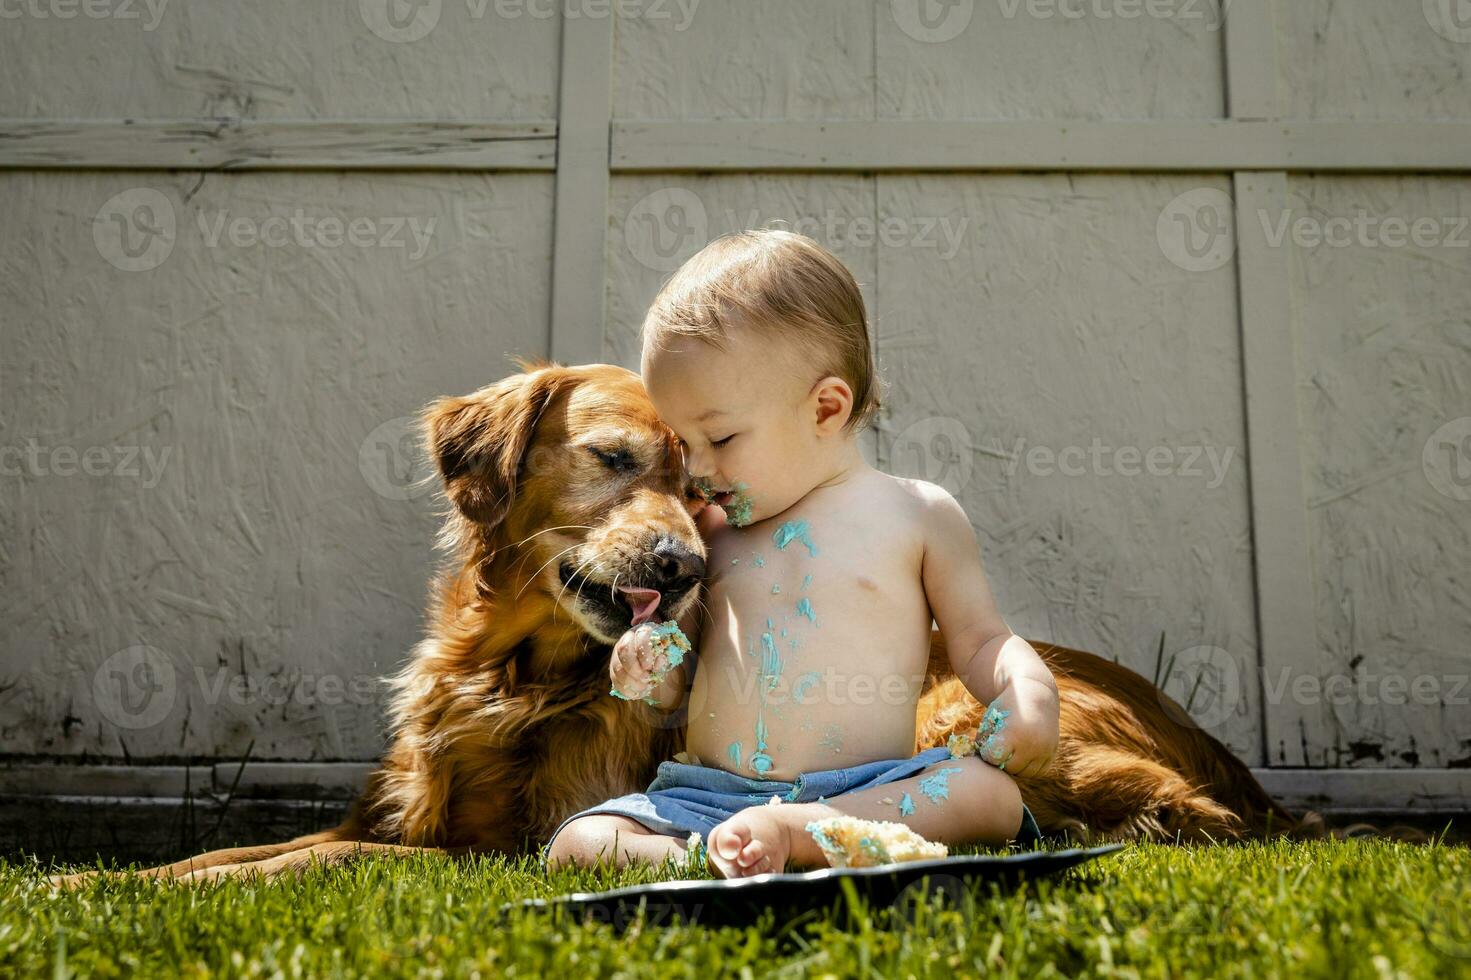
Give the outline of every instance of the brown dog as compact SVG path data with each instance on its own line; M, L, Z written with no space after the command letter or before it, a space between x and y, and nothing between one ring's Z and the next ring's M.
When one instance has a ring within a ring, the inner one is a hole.
M601 801L646 787L657 764L682 748L682 719L608 696L610 647L633 621L632 604L659 590L659 620L684 616L697 601L706 553L692 516L700 507L682 470L676 436L659 421L636 374L612 366L523 365L524 372L463 398L443 399L427 410L424 429L452 508L441 536L455 563L437 582L428 634L394 682L392 745L342 826L280 844L219 850L145 872L154 876L199 879L251 871L271 875L374 851L517 852L546 841L565 817ZM1038 643L1057 676L1062 699L1062 743L1051 773L1022 783L1024 798L1045 831L1088 830L1103 836L1228 838L1265 830L1269 819L1291 823L1224 747L1200 731L1171 722L1163 695L1149 682L1094 656ZM982 710L952 676L936 633L930 685L920 705L919 747L943 744L951 732L975 730Z

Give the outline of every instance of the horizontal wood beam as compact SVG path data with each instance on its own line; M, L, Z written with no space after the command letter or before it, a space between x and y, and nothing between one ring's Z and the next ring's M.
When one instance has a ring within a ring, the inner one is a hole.
M1171 121L897 121L813 122L680 121L614 122L612 129L611 169L623 172L711 171L1184 171L1211 172L1258 170L1363 172L1382 171L1471 172L1471 122Z
M249 762L236 785L239 763L229 761L192 766L75 765L52 760L48 762L10 762L0 769L0 797L179 798L189 794L220 796L236 786L236 799L316 799L345 797L359 790L376 764L368 762L310 763ZM1252 768L1252 772L1272 796L1292 810L1403 812L1471 812L1471 769L1356 769Z
M552 171L556 164L556 122L247 121L219 119L163 120L34 120L0 119L0 169L362 170L423 170L468 171L517 170Z
M1428 813L1471 814L1471 769L1347 769L1270 768L1251 770L1267 792L1296 814L1310 809L1325 812L1357 811L1389 814L1422 815Z
M120 798L176 798L225 795L232 790L241 798L303 799L346 798L360 791L376 764L368 762L345 762L331 763L248 761L242 770L239 760L185 765L69 764L65 762L10 762L0 767L0 796L46 796Z
M212 792L214 774L212 765L145 765L99 764L70 765L63 763L7 763L0 767L0 796L25 795L82 796L141 798L178 798Z
M613 172L730 171L1108 171L1471 172L1471 122L1265 121L835 121L831 122L663 121L611 123L610 161ZM204 119L151 121L0 119L0 169L76 169L553 171L558 163L556 122L254 121Z

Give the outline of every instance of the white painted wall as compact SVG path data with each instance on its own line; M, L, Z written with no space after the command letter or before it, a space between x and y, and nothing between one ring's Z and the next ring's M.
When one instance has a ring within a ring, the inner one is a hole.
M1231 251L1233 216L1232 118L1346 123L1344 171L1377 149L1369 123L1421 123L1403 156L1471 144L1471 30L1422 0L1236 0L1223 26L1215 2L963 0L917 20L917 0L706 0L636 4L610 25L592 0L571 0L582 44L607 44L611 75L564 43L563 22L514 4L445 0L395 24L376 0L329 5L170 1L156 20L10 18L0 35L0 133L25 131L51 169L0 170L0 446L45 457L0 476L0 739L5 753L105 760L255 757L288 760L370 760L380 748L380 693L359 686L393 668L416 636L432 557L433 500L403 488L413 454L394 425L435 394L467 390L510 371L505 355L582 349L634 367L641 314L669 269L717 233L782 221L831 245L865 286L888 404L864 447L881 466L946 482L972 515L1007 621L1023 635L1099 651L1164 684L1252 764L1443 768L1471 762L1471 602L1471 362L1470 157L1436 175L1285 172L1288 219L1430 219L1438 230L1420 243L1249 244L1251 262ZM564 79L579 98L561 108L564 147L650 122L715 120L728 173L694 172L672 151L665 172L615 173L565 153L562 180L608 180L607 199L519 165L423 160L421 127L472 151L478 123L555 124ZM950 140L1005 138L988 120L1055 120L1063 149L1016 171L875 172L756 137L755 123L849 124L894 141L893 121L975 121ZM420 254L406 226L403 245L272 246L209 238L219 219L290 219L299 211L317 230L366 218L380 238L397 218L434 226ZM1117 125L1110 152L1149 158L1147 123L1223 122L1197 138L1205 169L1095 168L1069 149L1068 120ZM292 125L293 166L248 174L138 168L137 159L220 150L223 130L265 140L240 165L270 168L271 124ZM122 253L113 214L130 221L133 245L164 217L174 232L169 255ZM1246 378L1287 405L1252 432ZM240 697L214 686L240 675L295 680ZM1217 252L1189 253L1174 215L1193 221L1197 245L1219 220ZM173 683L132 715L106 692L155 688ZM1026 452L1084 452L1075 476ZM93 453L95 474L63 475L67 450ZM347 694L289 696L329 676ZM153 482L140 449L170 454ZM1117 473L1153 451L1155 475ZM122 471L129 449L140 446L139 477Z

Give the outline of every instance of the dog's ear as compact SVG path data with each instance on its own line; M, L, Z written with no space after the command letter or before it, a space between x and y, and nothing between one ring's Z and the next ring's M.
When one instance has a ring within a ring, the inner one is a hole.
M514 375L467 396L441 399L430 406L423 415L426 443L435 459L448 499L466 517L489 530L506 518L514 501L524 459L542 413L567 378L559 368L552 366L532 372Z

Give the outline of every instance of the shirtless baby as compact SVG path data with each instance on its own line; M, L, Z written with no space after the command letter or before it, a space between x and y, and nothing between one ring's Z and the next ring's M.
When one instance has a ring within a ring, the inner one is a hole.
M1055 681L1030 644L1010 631L994 604L968 517L947 491L928 482L889 476L865 462L857 438L878 407L877 382L860 291L847 269L823 247L800 235L764 230L719 238L686 263L661 290L644 323L642 371L652 402L682 442L687 469L711 502L699 515L710 549L705 609L685 627L695 651L674 669L661 670L646 623L627 633L615 648L610 672L614 690L670 711L688 704L688 761L665 761L647 792L615 799L569 818L547 849L548 862L655 861L682 856L698 834L716 871L731 878L828 863L805 826L836 815L903 823L930 841L998 843L1036 834L1011 775L1035 775L1050 763L1059 735ZM938 747L915 755L916 710L928 659L932 619L947 641L952 667L967 689L989 708L973 755Z

